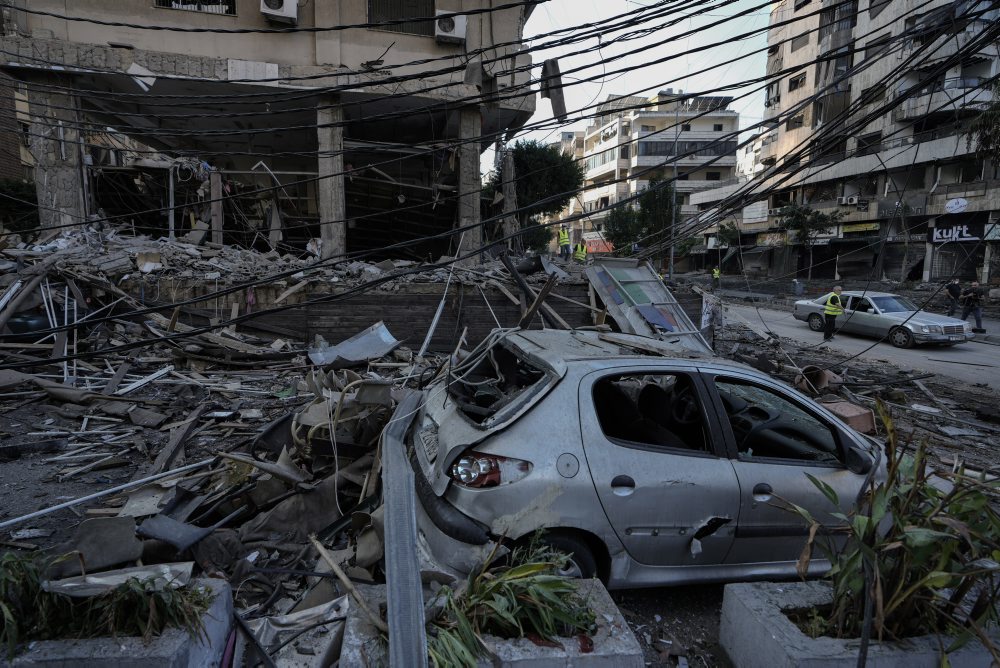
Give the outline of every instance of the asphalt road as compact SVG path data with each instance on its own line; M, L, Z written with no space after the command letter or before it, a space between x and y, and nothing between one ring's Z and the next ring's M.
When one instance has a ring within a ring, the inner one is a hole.
M874 339L839 333L831 343L823 344L825 348L844 354L845 359L850 356L860 354L868 361L881 360L891 362L903 370L924 371L950 377L967 384L985 383L991 388L1000 390L1000 346L984 343L970 342L949 347L926 346L903 349L896 348L887 342L878 342ZM760 307L759 312L752 306L730 306L730 313L741 316L760 329L762 318L768 329L782 338L789 338L808 345L816 345L822 343L822 333L812 332L804 321L795 320L790 312Z

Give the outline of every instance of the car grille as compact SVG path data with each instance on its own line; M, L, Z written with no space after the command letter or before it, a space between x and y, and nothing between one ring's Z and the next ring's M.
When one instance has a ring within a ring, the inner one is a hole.
M960 334L964 333L964 326L960 325L947 325L942 327L945 334Z

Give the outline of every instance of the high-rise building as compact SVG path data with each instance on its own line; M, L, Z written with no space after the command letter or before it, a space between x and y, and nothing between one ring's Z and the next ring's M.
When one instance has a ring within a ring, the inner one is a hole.
M993 80L1000 72L996 2L937 0L918 3L907 0L782 0L771 7L764 128L760 151L761 174L755 191L767 195L769 229L759 232L755 250L767 257L760 263L775 277L805 272L808 254L796 252L796 239L784 237L779 225L782 207L792 203L842 215L841 222L820 238L813 250L812 277L847 277L902 280L989 279L992 241L1000 239L992 229L1000 210L999 167L977 156L975 142L968 139L971 124L993 100Z

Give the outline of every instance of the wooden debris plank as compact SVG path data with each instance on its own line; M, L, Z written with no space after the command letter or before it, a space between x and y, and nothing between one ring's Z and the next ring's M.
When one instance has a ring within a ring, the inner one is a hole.
M123 396L152 382L169 374L175 368L171 365L169 365L114 392L114 396Z
M122 380L131 368L130 362L124 361L117 369L112 377L101 391L101 394L109 396L117 389Z
M198 421L202 414L207 408L207 404L200 404L185 422L172 430L168 443L161 451L154 462L151 470L145 475L154 475L166 470L172 465L184 443L193 433L198 426Z

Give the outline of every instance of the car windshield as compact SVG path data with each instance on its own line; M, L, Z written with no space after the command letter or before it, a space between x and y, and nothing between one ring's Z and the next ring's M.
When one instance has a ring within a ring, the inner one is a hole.
M897 295L889 296L872 297L871 299L879 310L884 313L889 313L913 311L919 310L918 306L908 299Z

